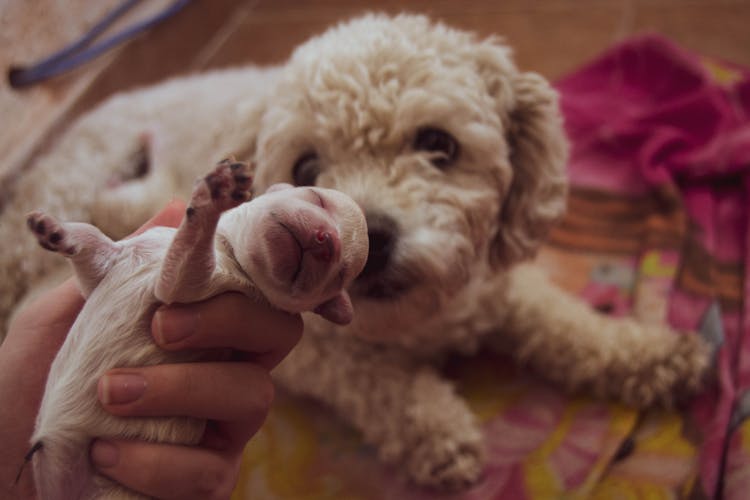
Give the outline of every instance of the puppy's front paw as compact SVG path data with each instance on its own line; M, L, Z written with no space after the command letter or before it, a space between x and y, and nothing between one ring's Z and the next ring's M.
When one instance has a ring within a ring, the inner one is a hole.
M199 182L194 191L188 211L188 216L192 216L197 210L212 210L218 213L231 209L249 200L252 194L252 179L250 168L247 163L235 161L233 157L220 161L209 174Z
M62 224L55 218L40 211L35 211L28 214L27 219L27 225L35 236L42 247L50 251L57 252L70 256L74 255L78 252L78 248L69 237Z

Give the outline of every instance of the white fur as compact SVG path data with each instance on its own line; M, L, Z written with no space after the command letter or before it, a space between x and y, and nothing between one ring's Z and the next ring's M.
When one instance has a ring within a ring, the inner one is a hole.
M640 406L672 403L698 390L710 361L708 347L694 334L679 335L667 328L605 318L551 284L525 260L533 256L551 223L565 210L567 145L554 91L540 75L518 71L507 47L495 39L483 40L417 16L372 16L341 24L301 46L283 67L260 71L252 68L183 79L113 99L77 123L53 153L34 167L42 176L67 171L118 171L112 162L136 147L138 133L155 129L152 173L134 184L140 188L101 189L101 172L92 180L60 182L46 187L27 179L17 190L33 200L51 200L70 210L106 221L103 226L122 233L132 228L163 201L154 185L185 193L184 177L218 147L251 156L258 164L257 185L262 189L275 182L292 182L294 162L306 152L317 151L323 168L315 184L348 193L363 209L371 225L384 216L396 221L398 235L388 266L375 276L359 280L349 289L357 313L353 324L337 328L312 316L306 318L306 336L275 374L285 388L323 400L357 428L387 462L398 464L410 480L433 487L458 488L478 479L482 464L481 433L467 406L438 371L441 354L449 350L472 351L487 337L532 369L569 390L585 390ZM9 283L1 296L5 312L33 280L49 267L35 254L27 261L28 248L3 260ZM427 152L414 150L416 131L425 126L441 128L457 139L461 149L454 165L437 169ZM71 186L90 186L85 204L70 200ZM123 214L124 203L110 203L112 196L140 203L134 216ZM402 290L390 298L373 298L373 285ZM228 119L204 132L202 124L231 108ZM254 81L269 84L261 93ZM13 221L12 209L2 218Z
M227 290L239 291L256 300L269 300L277 307L294 313L313 309L337 297L363 266L367 251L364 220L357 206L343 195L325 189L332 220L342 223L335 229L344 241L341 255L321 263L302 260L300 274L316 271L316 282L312 288L299 288L297 280L291 285L268 274L276 264L274 253L290 251L270 234L278 227L277 218L292 226L315 210L298 192L306 190L299 188L261 197L222 216L214 238L211 203L194 194L191 214L179 229L153 228L139 236L113 243L90 225L71 223L61 224L42 214L34 214L31 226L46 245L52 232L62 236L57 249L71 258L87 300L51 367L32 440L43 447L34 454L34 474L38 493L43 499L136 498L141 497L94 473L87 459L92 438L138 438L150 441L190 445L198 443L203 433L205 421L187 418L122 418L106 413L97 399L97 384L107 370L117 367L132 367L206 359L208 354L195 351L171 352L154 345L150 333L151 316L160 303L199 301ZM210 248L191 260L205 231ZM188 274L181 275L183 259L191 263ZM180 238L181 232L191 244L188 248ZM287 210L286 214L270 216L281 208ZM258 252L262 253L259 259L244 258ZM205 275L208 280L195 282L194 277ZM342 267L348 268L347 274L339 276ZM44 229L35 229L41 219Z

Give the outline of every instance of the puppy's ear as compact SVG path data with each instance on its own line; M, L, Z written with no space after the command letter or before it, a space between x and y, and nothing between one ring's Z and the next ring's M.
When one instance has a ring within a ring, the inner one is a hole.
M333 298L316 307L313 312L336 324L345 325L351 322L353 318L353 306L347 291L342 291L340 294Z
M499 112L505 125L513 177L502 207L499 230L491 250L491 261L494 266L507 266L519 260L533 256L552 223L564 212L567 195L567 142L557 101L557 94L544 78L534 73L520 73L512 68L503 85L498 85L497 80L487 88L498 92L495 97ZM507 60L501 70L508 70ZM507 52L502 52L502 57L507 59Z

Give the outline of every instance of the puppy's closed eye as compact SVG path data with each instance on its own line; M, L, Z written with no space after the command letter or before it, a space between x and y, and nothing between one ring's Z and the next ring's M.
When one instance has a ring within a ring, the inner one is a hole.
M413 148L418 151L423 151L431 153L430 160L435 166L442 169L452 165L457 159L459 155L460 149L458 142L452 135L442 129L431 127L423 127L418 130L414 139Z
M292 173L294 184L298 186L310 186L314 185L321 170L320 160L316 152L306 152L298 158L294 165Z

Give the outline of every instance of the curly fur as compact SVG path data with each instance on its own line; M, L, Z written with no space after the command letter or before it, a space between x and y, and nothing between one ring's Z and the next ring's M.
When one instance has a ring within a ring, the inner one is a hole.
M3 236L7 236L27 203L57 204L80 219L87 216L118 235L130 230L165 199L165 193L184 193L195 169L223 150L250 155L258 164L256 187L293 181L293 166L300 157L315 151L321 164L315 185L342 190L358 202L372 228L390 219L395 237L388 262L381 272L361 278L349 289L356 311L354 323L340 328L307 316L305 338L275 374L289 390L323 400L357 428L387 462L399 464L409 478L419 484L454 489L478 480L482 462L481 431L466 405L437 370L440 355L448 350L473 351L489 333L498 345L543 376L569 390L587 390L599 396L617 398L634 405L670 404L698 390L710 363L708 347L695 335L600 316L550 283L534 266L522 262L533 256L551 224L564 210L566 194L566 143L554 91L541 76L516 69L508 48L495 38L484 40L418 16L368 16L335 27L299 47L285 66L265 70L243 69L187 78L112 99L76 124L56 150L36 164L37 178L55 177L51 186L26 178L14 207L3 214ZM39 254L20 241L14 255L4 255L2 308L5 316L26 287L49 268ZM415 133L428 125L451 133L461 147L454 165L436 169L431 154L414 148ZM123 170L124 160L152 130L151 171L143 178L106 190L103 180ZM211 127L209 117L228 112L220 130ZM84 176L63 181L60 171ZM85 195L70 199L81 186L87 186ZM131 213L123 208L134 202L139 206Z

